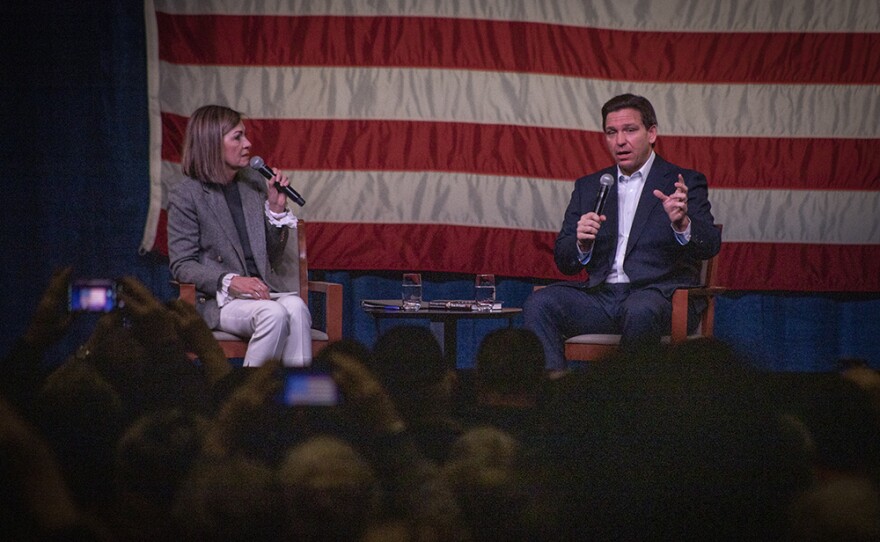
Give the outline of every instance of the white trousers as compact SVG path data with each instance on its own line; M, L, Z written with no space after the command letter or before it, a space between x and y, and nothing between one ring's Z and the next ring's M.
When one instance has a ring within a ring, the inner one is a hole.
M271 359L281 359L285 366L300 367L308 365L312 357L311 332L311 316L307 306L297 294L292 294L269 300L258 300L236 299L230 300L221 308L219 329L243 337L250 338L243 366L258 366Z

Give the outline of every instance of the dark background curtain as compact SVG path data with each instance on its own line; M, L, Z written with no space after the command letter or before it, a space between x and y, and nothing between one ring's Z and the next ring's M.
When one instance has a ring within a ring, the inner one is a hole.
M166 259L138 253L149 201L146 71L143 4L124 0L63 2L38 1L0 7L3 74L0 83L4 133L0 147L5 174L2 218L3 246L0 272L3 301L0 353L5 354L15 339L23 332L54 267L73 265L77 277L137 276L161 299L174 298ZM832 371L841 358L860 358L880 369L880 294L841 294L765 292L732 292L719 300L716 334L747 354L757 366L776 371ZM374 324L359 308L361 299L398 297L399 274L317 269L316 275L345 285L344 334L372 346L378 332ZM472 278L468 275L426 273L425 298L466 298L472 294ZM503 323L483 320L459 325L459 366L470 366L482 335ZM51 354L48 363L56 363L87 337L95 318L79 318L68 336ZM532 287L529 281L499 277L498 296L509 306L520 306Z

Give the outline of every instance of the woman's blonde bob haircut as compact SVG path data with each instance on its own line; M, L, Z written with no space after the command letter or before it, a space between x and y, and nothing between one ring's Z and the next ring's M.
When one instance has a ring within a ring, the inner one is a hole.
M191 116L187 125L182 154L182 170L185 175L201 182L223 184L227 183L225 166L222 152L224 136L241 122L243 117L241 113L224 106L214 105L207 105L199 108Z

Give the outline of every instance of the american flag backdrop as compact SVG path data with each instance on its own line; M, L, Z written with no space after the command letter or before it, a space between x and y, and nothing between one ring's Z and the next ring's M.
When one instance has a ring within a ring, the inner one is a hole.
M611 164L601 133L600 105L616 94L631 92L650 98L658 113L658 153L672 162L707 174L715 219L725 227L719 282L735 290L880 292L880 3L875 0L659 0L645 1L533 0L266 0L146 0L151 135L151 202L141 250L165 252L166 187L180 179L180 150L188 115L204 103L222 104L244 112L254 154L287 173L308 204L293 211L309 222L310 267L318 269L488 272L511 277L561 278L553 263L552 248L575 178Z

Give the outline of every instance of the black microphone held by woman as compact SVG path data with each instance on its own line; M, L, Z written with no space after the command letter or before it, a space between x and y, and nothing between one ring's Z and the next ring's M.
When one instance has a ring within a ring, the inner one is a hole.
M250 159L249 165L267 179L271 179L275 174L273 170L265 164L264 160L259 156L255 156ZM278 183L275 183L275 188L280 191L285 193L287 197L288 197L300 206L305 206L305 199L290 186L283 186Z

